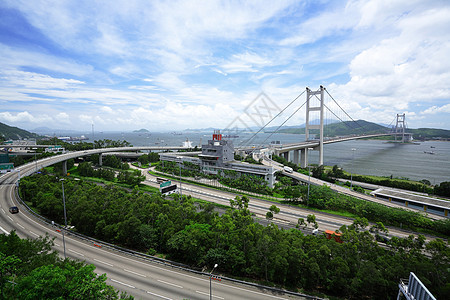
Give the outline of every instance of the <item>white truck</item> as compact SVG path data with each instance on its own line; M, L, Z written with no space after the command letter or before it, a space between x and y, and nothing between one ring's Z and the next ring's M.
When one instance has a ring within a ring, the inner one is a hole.
M283 168L285 172L292 173L293 171L294 170L290 167L286 166L283 167L285 168Z

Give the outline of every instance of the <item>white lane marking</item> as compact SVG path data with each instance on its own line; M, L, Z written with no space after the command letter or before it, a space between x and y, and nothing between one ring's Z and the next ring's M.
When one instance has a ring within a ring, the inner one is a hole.
M210 294L208 293L203 292L199 291L196 291L197 293L209 296ZM224 298L219 296L213 295L211 295L211 296L215 298L224 299Z
M2 213L6 213L4 209L2 207L1 210L4 212Z
M160 298L168 300L174 300L172 298L168 298L154 293L147 291L147 293Z
M13 220L10 216L7 216L12 222Z
M60 247L60 245L56 243L54 243L55 246Z
M124 283L120 281L113 279L111 279L111 281L124 285L132 288L136 288L136 287L126 283Z
M18 223L16 224L23 229L25 229L25 227Z
M70 251L78 255L83 256L85 255L83 254L78 252L70 249L67 250Z
M109 263L93 258L95 259L93 260L98 262L112 267L114 265Z
M130 270L124 269L124 271L137 275L142 277L146 277L148 276L135 272Z
M182 286L171 283L164 281L160 280L156 280L159 282L173 286L180 288L184 288Z
M132 262L144 265L144 266L161 270L165 272L172 273L182 276L194 279L198 281L210 282L209 281L209 279L204 279L190 275L179 272L174 271L165 269L151 264L133 260L127 257L124 257L114 253L108 253L108 255L111 255L116 256L122 259L129 260ZM264 293L254 291L247 289L241 288L234 286L221 283L222 285L227 287L230 288L240 290L251 293L277 299L281 299L283 300L286 298L283 298ZM75 240L74 241L80 243L82 243Z
M0 230L2 231L7 235L9 235L9 232L5 230L5 229L0 226Z
M39 237L39 235L31 231L30 232L30 233L38 237Z

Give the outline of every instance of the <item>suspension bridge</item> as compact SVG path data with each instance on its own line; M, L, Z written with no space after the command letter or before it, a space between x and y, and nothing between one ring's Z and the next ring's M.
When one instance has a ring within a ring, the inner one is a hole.
M318 90L314 91L308 88L299 95L273 117L271 113L274 110L268 106L268 101L264 101L264 105L260 106L256 110L256 114L260 119L267 117L271 118L263 126L248 139L241 144L238 148L251 153L257 151L262 154L273 154L284 157L288 161L292 161L304 168L308 166L308 156L309 150L314 150L319 151L319 165L323 165L324 144L341 142L358 139L364 139L382 136L395 136L395 142L402 143L409 142L412 138L411 134L407 132L407 126L405 118L405 114L397 114L393 121L387 127L379 125L376 129L367 127L367 122L360 124L363 121L357 121L352 118L322 85ZM271 145L267 146L267 140L275 133L279 132L286 123L303 108L305 106L306 114L306 119L304 131L305 136L305 140L295 143L279 145ZM261 143L257 146L248 146L255 138L259 133L264 132L265 128L287 111L303 94L306 94L306 100L299 106ZM340 127L352 134L335 136L336 131L327 133L327 129L332 127L330 125L339 123ZM246 113L251 119L255 120L255 114ZM265 108L265 113L260 110ZM395 126L392 125L395 120Z

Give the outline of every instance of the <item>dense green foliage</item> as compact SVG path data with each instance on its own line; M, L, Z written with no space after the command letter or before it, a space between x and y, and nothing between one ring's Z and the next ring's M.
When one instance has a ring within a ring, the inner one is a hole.
M337 193L326 186L311 186L309 196L308 206L320 209L327 209L336 211L349 212L374 222L382 222L387 225L407 227L414 230L420 228L434 231L446 236L450 236L450 219L434 221L421 215L420 213L401 209L388 207L377 203L359 199L346 195ZM306 203L307 195L307 186L298 186L301 196L297 201Z
M117 177L115 171L108 168L94 168L90 162L83 162L78 165L77 170L79 174L84 177L95 177L104 179L108 181L115 181L116 178L118 182L127 184L133 186L137 185L145 180L145 176L143 176L140 170L122 170L118 172ZM129 169L128 164L119 162L118 166L123 168L125 164Z
M448 245L438 239L424 245L423 237L402 239L393 238L386 248L381 248L370 233L362 228L366 222L356 222L359 226L341 227L343 244L337 243L322 236L305 236L297 229L284 230L271 223L267 228L254 221L248 208L248 199L244 197L229 201L231 208L221 215L213 211L212 205L195 205L189 197L166 199L158 194L149 195L135 190L130 192L111 186L103 187L85 182L66 180L66 193L67 215L70 223L80 232L111 242L152 253L159 252L172 259L187 263L195 267L211 266L217 263L222 273L275 283L290 288L311 291L320 291L353 299L369 298L378 299L394 299L397 293L399 278L407 278L410 271L414 272L438 298L448 298L450 290L448 267L450 255ZM37 175L22 179L20 193L23 198L41 207L52 197L61 202L61 190L59 182L49 176ZM47 216L62 222L62 206L52 201L50 211L46 211ZM312 195L323 194L313 199L318 202L320 198L329 198L328 189L313 191ZM426 248L430 258L421 253ZM277 211L275 206L271 211Z
M138 160L142 165L146 165L150 163L154 163L159 161L160 159L158 153L153 152L149 152L151 153L141 155L138 159Z
M434 187L434 193L437 195L448 197L450 197L450 182L448 181L446 182L442 182Z
M0 299L120 299L133 299L123 294L120 297L113 287L106 285L106 274L98 275L94 272L95 266L68 259L64 260L60 259L57 253L51 249L53 242L47 236L34 239L20 239L13 230L10 235L0 234Z
M372 184L401 189L412 191L431 193L433 193L433 188L427 185L420 182L414 182L403 180L387 178L377 178L372 176L368 176L353 174L352 177L354 181L358 181ZM345 174L340 177L342 178L350 180L350 176Z

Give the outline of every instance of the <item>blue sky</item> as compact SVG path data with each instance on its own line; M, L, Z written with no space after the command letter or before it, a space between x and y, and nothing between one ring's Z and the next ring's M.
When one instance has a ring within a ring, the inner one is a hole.
M322 84L352 118L390 124L397 113L405 113L408 126L412 128L427 127L450 129L450 3L446 1L423 0L327 1L148 1L37 1L2 0L0 6L0 122L30 130L41 127L90 131L93 123L97 131L123 131L144 128L153 131L214 127L224 128L244 111L262 91L281 109L307 88L316 89ZM304 122L305 112L302 110L285 125L296 125ZM305 101L303 97L298 100L299 105Z

